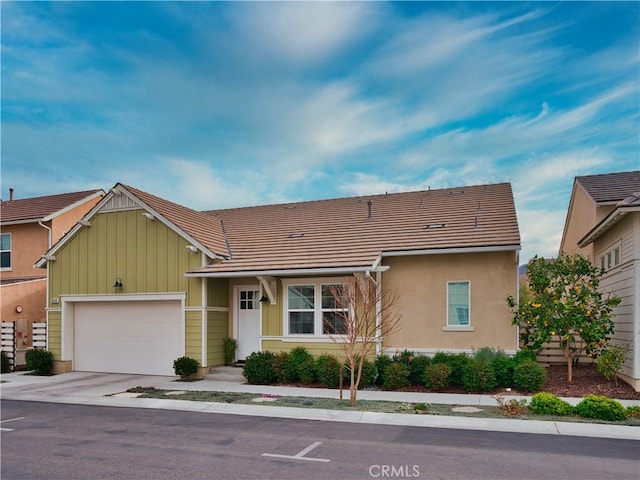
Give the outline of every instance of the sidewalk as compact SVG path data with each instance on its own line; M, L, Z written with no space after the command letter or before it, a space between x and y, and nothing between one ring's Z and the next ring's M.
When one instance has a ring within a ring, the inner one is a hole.
M350 411L327 410L257 405L244 405L174 400L131 398L121 394L131 387L141 386L167 390L189 390L265 394L284 396L339 398L339 391L326 389L251 385L205 379L197 382L176 382L176 377L77 372L47 377L28 375L23 372L1 374L0 399L137 408L147 408L296 419L425 427L462 429L520 433L545 434L640 440L640 427L566 422L479 418ZM462 405L495 406L496 400L490 395L464 395L429 393L374 391L363 390L358 392L358 400L381 400L416 403L420 402ZM619 400L624 406L640 405L640 401ZM566 398L569 403L576 404L580 398ZM530 397L506 397L530 401Z

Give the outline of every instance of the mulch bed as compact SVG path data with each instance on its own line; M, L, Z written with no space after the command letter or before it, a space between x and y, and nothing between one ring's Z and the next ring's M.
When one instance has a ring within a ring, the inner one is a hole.
M598 372L594 364L580 364L573 367L573 380L571 384L567 383L567 365L552 365L547 368L547 377L544 387L540 390L548 392L560 397L571 397L582 398L590 394L609 397L615 399L640 400L640 392L636 392L631 386L622 380L618 380L618 387L613 380L608 380ZM495 395L516 395L531 396L533 393L521 392L515 390L507 391L502 388L486 394ZM465 390L459 387L451 387L438 393L468 394ZM410 386L403 390L414 392L430 392L423 386ZM348 389L348 384L344 387Z
M589 365L578 365L573 367L573 381L571 384L567 383L567 365L552 365L547 368L547 379L543 390L558 396L569 397L583 397L587 395L592 394L618 399L640 400L640 392L636 392L631 386L622 380L618 380L618 386L616 387L614 380L606 380L597 370L593 364Z

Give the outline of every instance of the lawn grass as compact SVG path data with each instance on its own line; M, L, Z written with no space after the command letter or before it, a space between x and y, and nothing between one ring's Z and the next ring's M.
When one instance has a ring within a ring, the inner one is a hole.
M403 414L420 414L467 417L570 422L636 426L640 426L640 418L628 418L622 421L610 422L593 419L589 419L575 415L565 416L539 415L524 407L520 414L505 416L497 406L474 406L480 411L473 413L460 412L453 409L468 405L432 404L416 404L386 401L358 400L355 406L350 405L348 400L321 398L281 396L271 396L258 394L208 391L184 391L180 392L143 387L135 387L127 391L133 393L140 393L139 398L147 398L237 404L273 406L336 410L347 411L362 411Z

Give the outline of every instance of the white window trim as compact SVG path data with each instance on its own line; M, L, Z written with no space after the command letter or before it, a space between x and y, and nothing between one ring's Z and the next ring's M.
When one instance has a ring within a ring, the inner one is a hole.
M600 268L604 268L605 272L607 272L618 267L622 264L622 242L623 241L619 240L604 249L602 254L598 258L598 262L597 266ZM618 252L618 263L613 263L615 260L615 253L616 249ZM613 259L612 260L612 264L610 266L608 262L609 258Z
M10 240L10 246L9 250L1 250L1 252L5 252L8 251L10 255L10 263L8 267L0 267L0 271L12 271L13 261L13 242L12 233L10 232L4 232L0 234L3 235L8 235Z
M344 284L344 277L320 277L318 278L282 279L283 291L283 304L282 308L283 336L289 339L295 339L301 341L312 339L318 339L329 340L333 338L341 338L344 336L339 334L333 335L323 333L322 285ZM305 286L308 285L314 287L314 334L290 334L289 329L288 286Z
M446 301L446 320L445 326L441 329L444 331L473 331L476 329L472 326L471 295L471 280L452 280L447 282ZM468 317L469 323L466 325L458 325L449 323L449 290L450 285L457 283L468 283Z

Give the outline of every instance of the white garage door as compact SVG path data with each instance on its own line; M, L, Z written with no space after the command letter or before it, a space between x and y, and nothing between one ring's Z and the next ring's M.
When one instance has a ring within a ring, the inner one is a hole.
M162 375L174 375L173 361L184 354L181 301L129 301L113 302L76 302L74 310L74 370L82 371Z

